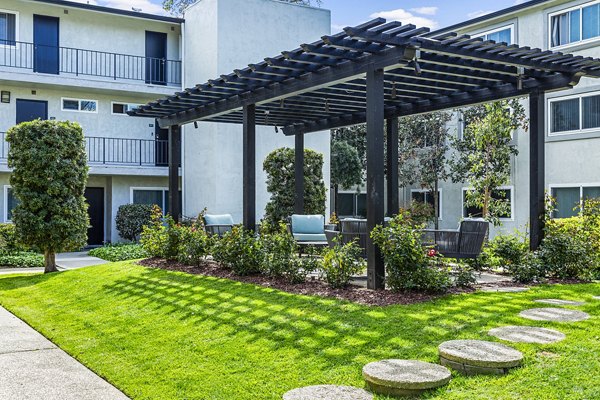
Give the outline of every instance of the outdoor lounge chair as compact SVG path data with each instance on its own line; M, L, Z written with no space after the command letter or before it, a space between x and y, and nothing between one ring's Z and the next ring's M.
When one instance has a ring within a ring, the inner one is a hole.
M225 233L231 231L234 225L233 219L231 215L229 214L213 215L208 214L204 215L205 227L206 232L211 235L216 235L219 237L223 236Z
M290 219L290 224L289 228L292 235L298 244L305 245L327 245L327 239L325 233L325 217L322 215L303 215L293 214Z
M329 230L325 232L327 237L329 246L334 247L336 243L343 245L354 241L362 248L362 256L366 258L366 251L368 235L367 220L365 219L360 219L348 218L340 221L340 231L333 231Z
M435 249L445 257L460 259L472 259L477 258L482 251L484 243L489 231L489 222L479 219L475 220L471 219L462 220L458 230L423 230L423 243L426 245L433 245Z

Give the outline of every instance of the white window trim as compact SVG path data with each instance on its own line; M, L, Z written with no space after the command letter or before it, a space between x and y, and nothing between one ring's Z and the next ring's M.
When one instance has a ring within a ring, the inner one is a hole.
M440 214L438 218L438 220L442 221L443 219L443 190L442 188L438 188L438 192L439 194L438 198L439 204L439 210ZM427 189L411 189L410 191L411 195L410 199L412 203L412 193L426 193L433 192Z
M558 189L563 188L579 188L580 198L579 203L581 208L582 205L583 207L583 192L584 188L591 187L600 187L600 182L596 183L578 183L556 184L552 184L548 185L548 189L551 196L552 190L558 188Z
M499 32L508 29L510 29L510 35L511 43L508 45L516 43L515 42L515 24L513 23L511 24L505 25L500 27L478 33L471 35L473 37L483 37L487 35Z
M596 0L585 3L567 8L548 14L548 48L553 50L564 49L584 44L597 42L600 41L600 35L596 37L588 39L583 40L583 8L594 5L600 3L600 0ZM580 40L568 43L563 45L557 46L552 47L552 18L555 16L567 13L571 11L577 10L578 8L580 11L579 19L580 33Z
M0 48L7 49L11 49L15 50L19 48L19 27L20 13L17 11L5 9L0 9L0 13L4 13L13 14L15 15L15 41L15 45L1 44L0 43Z
M511 211L510 209L511 217L509 218L499 218L500 221L505 221L509 222L511 221L515 221L515 189L514 185L507 185L498 187L499 190L510 190L510 199ZM468 218L464 216L465 203L465 192L469 190L473 190L473 187L461 187L461 218Z
M132 105L137 106L141 106L141 104L131 103L119 101L111 101L111 106L110 111L111 109L111 115L128 116L128 114L126 113L117 113L113 112L113 108L114 104L127 105L127 106Z
M97 114L98 112L99 106L99 102L98 100L90 99L72 98L66 97L61 97L61 111L68 112L76 112L92 114ZM90 111L78 109L79 110L65 109L64 106L64 102L65 100L74 101L78 101L78 107L81 108L81 103L82 101L86 101L95 102L96 104L96 110L94 111Z
M583 129L583 98L589 97L600 96L600 91L594 91L585 93L572 95L557 97L552 98L548 99L547 110L547 122L548 136L560 136L596 132L600 130L600 127ZM556 132L552 132L552 103L569 100L575 99L575 98L579 99L579 129L577 130L564 131Z
M4 204L3 221L6 223L13 223L11 222L13 221L8 219L8 190L13 187L10 185L4 185Z
M167 210L163 209L166 202L166 192L170 189L167 187L130 187L130 204L134 204L134 192L135 190L144 191L162 191L162 198L163 204L161 208L162 208L163 214L167 214Z

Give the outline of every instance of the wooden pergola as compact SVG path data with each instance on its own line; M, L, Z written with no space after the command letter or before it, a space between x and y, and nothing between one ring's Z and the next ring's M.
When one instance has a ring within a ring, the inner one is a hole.
M530 116L530 219L531 247L539 247L543 233L544 193L545 93L574 87L583 76L600 77L600 60L484 40L454 33L430 34L429 29L376 19L317 41L265 60L135 109L128 115L155 118L162 128L169 128L169 213L175 217L179 216L178 166L181 160L180 126L195 121L243 124L243 223L248 228L255 229L255 125L271 126L287 135L295 136L296 188L296 213L304 211L303 159L304 134L362 123L367 123L367 217L369 231L384 221L385 165L384 134L390 144L398 142L397 117L449 109L515 97L529 96ZM397 146L388 146L387 169L388 209L399 209L398 166ZM370 239L368 245L368 288L381 290L384 286L385 266L379 250Z

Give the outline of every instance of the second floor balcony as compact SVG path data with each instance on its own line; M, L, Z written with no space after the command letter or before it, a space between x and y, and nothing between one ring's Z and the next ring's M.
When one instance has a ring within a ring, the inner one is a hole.
M0 40L0 67L11 68L18 70L28 70L37 73L76 76L83 76L116 81L125 81L158 85L181 86L181 61L107 52L76 48L47 46L26 42Z

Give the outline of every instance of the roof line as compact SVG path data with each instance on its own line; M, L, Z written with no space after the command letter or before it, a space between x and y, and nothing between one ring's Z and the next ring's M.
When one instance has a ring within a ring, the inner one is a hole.
M455 31L467 26L473 25L482 22L500 17L506 15L529 8L537 6L544 3L548 2L550 0L532 0L526 2L503 9L487 14L465 21L442 28L432 32L425 36L434 36L441 33L451 31Z
M179 24L184 22L184 19L175 17L164 16L146 13L124 10L108 7L63 0L32 0L36 2L46 3L60 6L78 8L93 11L120 15L143 19L147 19Z

